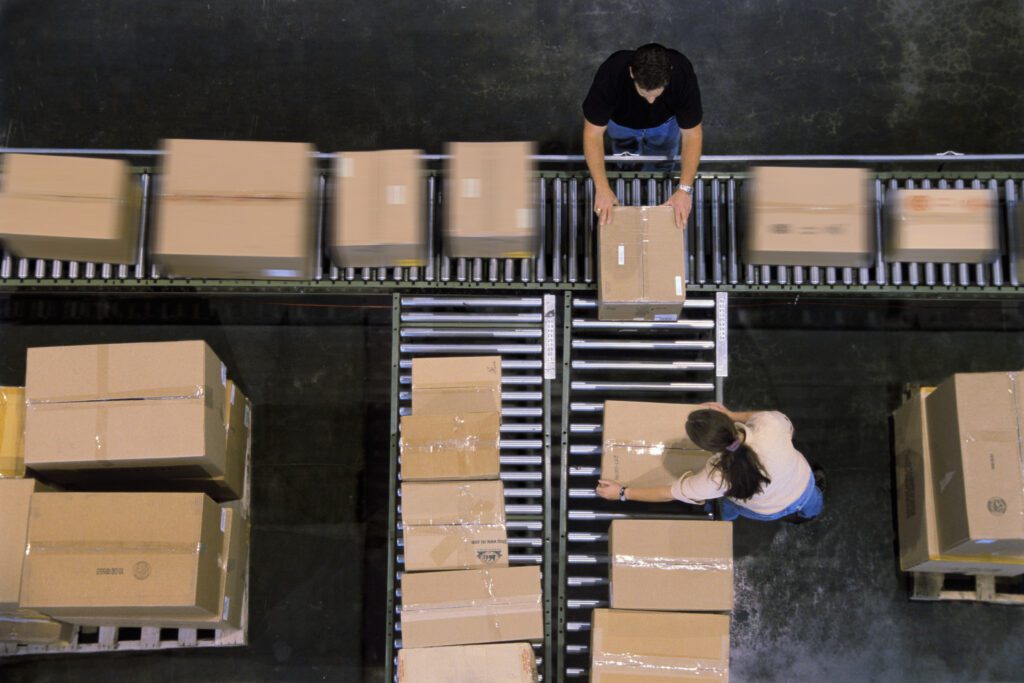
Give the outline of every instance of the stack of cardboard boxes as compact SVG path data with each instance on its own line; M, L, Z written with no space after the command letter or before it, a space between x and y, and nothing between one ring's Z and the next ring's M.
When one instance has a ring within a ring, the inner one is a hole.
M402 648L399 661L400 680L470 680L495 667L509 675L509 680L534 681L535 666L532 648L526 643L495 645L491 644L541 639L543 627L539 569L535 567L509 567L503 484L500 480L501 357L414 359L412 367L412 413L401 419L401 507L405 572L402 577Z

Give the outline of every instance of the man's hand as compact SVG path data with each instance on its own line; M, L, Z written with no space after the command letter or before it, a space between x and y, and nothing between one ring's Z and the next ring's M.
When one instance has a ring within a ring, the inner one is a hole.
M678 188L664 205L672 207L677 228L681 229L685 228L690 213L692 208L693 199L691 195L679 189Z
M615 193L607 186L597 189L594 202L594 213L599 217L599 225L611 224L613 212L611 208L619 203Z
M597 495L607 500L618 501L621 488L621 483L614 481L601 479L598 483L596 490Z

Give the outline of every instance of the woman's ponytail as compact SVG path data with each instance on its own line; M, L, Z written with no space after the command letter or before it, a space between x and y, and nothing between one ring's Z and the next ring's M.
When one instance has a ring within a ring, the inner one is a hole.
M766 476L756 452L745 443L732 420L721 411L706 409L692 412L686 424L686 430L689 437L696 445L708 451L721 454L712 466L719 471L728 487L725 495L736 500L747 500L761 491L771 480Z

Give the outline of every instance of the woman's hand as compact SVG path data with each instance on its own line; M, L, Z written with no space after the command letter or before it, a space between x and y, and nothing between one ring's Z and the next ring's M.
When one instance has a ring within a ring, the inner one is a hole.
M602 498L615 501L619 500L620 491L622 487L620 483L615 481L601 479L598 483L596 490L596 493Z

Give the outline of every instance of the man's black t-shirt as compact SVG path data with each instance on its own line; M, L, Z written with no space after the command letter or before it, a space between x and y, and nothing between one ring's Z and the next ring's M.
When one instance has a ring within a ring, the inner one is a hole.
M615 52L599 67L589 92L583 104L584 117L591 123L600 126L606 126L610 119L623 126L636 129L653 128L666 122L670 117L675 116L680 128L687 129L697 126L702 120L702 108L698 82L691 63L684 55L675 50L669 49L672 71L669 83L662 94L651 105L640 96L629 73L629 67L634 51L626 50Z

